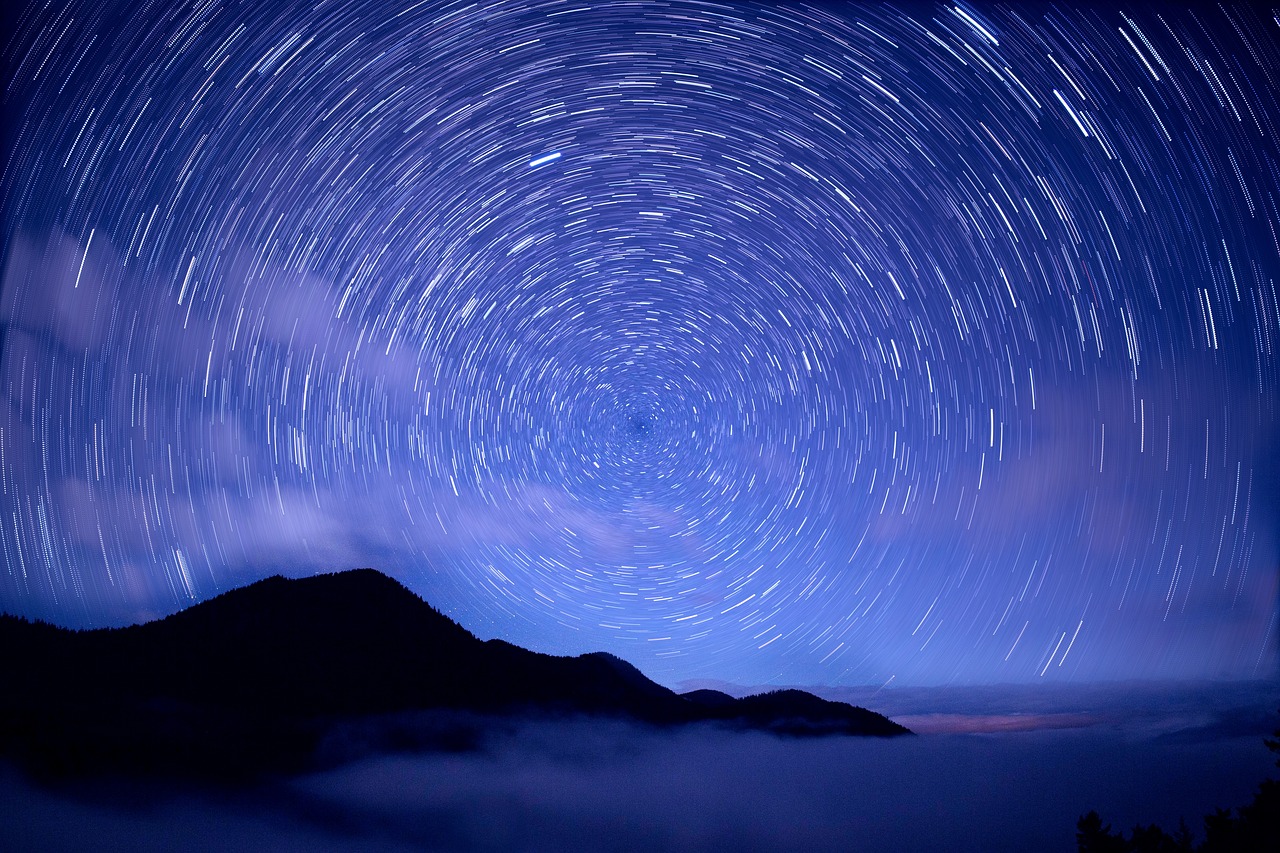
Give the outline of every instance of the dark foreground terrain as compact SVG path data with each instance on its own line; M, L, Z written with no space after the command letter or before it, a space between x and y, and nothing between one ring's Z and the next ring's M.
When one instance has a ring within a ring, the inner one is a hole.
M496 640L479 640L392 579L371 569L294 580L273 577L227 593L162 620L124 628L77 632L1 615L0 625L0 753L37 776L60 777L102 772L232 779L321 769L380 752L471 749L489 732L521 719L612 718L663 728L701 723L792 736L910 734L907 729L874 712L793 689L737 698L708 689L680 695L653 682L625 661L605 653L555 658Z

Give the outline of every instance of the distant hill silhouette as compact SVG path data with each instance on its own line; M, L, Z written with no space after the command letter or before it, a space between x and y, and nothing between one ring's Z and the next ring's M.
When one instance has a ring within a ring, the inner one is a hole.
M698 691L682 696L651 681L629 663L605 652L562 658L533 652L499 640L481 641L394 580L374 570L366 569L293 580L276 576L226 593L161 620L131 627L78 632L0 615L0 751L36 772L50 775L118 770L226 777L295 771L360 753L349 748L329 749L337 732L366 731L366 748L464 748L474 745L493 720L526 715L585 715L617 717L666 726L705 722L790 735L900 735L909 730L873 712L792 689L738 699L715 691Z

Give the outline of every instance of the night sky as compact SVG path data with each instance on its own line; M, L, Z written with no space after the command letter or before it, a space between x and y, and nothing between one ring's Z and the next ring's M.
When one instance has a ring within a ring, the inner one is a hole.
M1275 675L1280 554L1280 19L1256 6L837 4L551 0L124 3L72 0L18 7L4 30L0 397L0 610L83 628L152 619L261 577L376 566L476 632L553 653L611 650L665 683L706 676L757 684L921 684Z

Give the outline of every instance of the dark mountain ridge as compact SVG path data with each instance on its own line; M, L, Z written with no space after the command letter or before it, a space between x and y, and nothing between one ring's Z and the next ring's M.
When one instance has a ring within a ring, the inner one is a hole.
M602 651L568 658L536 653L499 640L481 641L390 577L365 569L293 580L272 577L226 593L160 620L126 628L74 631L0 615L0 751L38 772L55 774L108 769L233 777L314 767L318 747L344 724L407 714L434 713L432 721L398 722L392 744L383 736L377 746L470 747L482 738L485 721L531 715L604 715L664 726L704 722L792 735L841 734L891 736L910 732L879 714L793 690L748 697L681 695L653 682L628 663Z

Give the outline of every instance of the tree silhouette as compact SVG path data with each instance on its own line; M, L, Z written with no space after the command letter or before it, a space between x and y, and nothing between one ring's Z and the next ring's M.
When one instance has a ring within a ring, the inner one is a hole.
M1123 834L1113 833L1109 824L1104 825L1100 816L1096 810L1092 810L1078 819L1076 833L1078 853L1124 853L1127 847Z
M1261 783L1252 803L1238 808L1234 813L1221 809L1205 818L1206 839L1198 849L1202 853L1226 853L1230 851L1280 851L1280 780L1266 779ZM1280 754L1280 729L1276 729L1273 738L1265 739L1264 743L1271 752ZM1275 765L1280 768L1280 757Z
M1220 809L1204 818L1205 838L1198 846L1194 842L1194 835L1183 819L1177 832L1171 835L1156 825L1135 827L1128 838L1121 832L1113 832L1109 824L1104 825L1098 813L1093 810L1078 819L1076 838L1079 853L1254 853L1273 853L1280 850L1280 780L1266 779L1261 782L1252 802L1234 810ZM1280 729L1276 729L1273 738L1264 738L1264 743L1271 752L1280 754ZM1275 766L1280 767L1280 757Z

